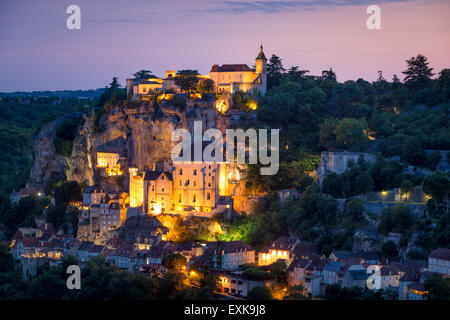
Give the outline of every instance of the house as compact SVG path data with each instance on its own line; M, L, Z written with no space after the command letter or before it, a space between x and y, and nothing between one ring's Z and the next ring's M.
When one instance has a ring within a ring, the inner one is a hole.
M262 266L265 265L269 265L279 260L284 260L287 266L289 266L293 259L294 251L295 247L300 243L300 239L295 236L285 237L287 236L282 236L277 239L269 246L264 248L258 252L258 265Z
M88 261L91 256L91 250L94 245L94 243L90 241L82 241L79 246L78 246L76 255L77 259L81 262L85 262Z
M397 268L395 268L391 266L382 266L380 269L380 289L387 289L391 287L398 288L399 286L400 274Z
M449 276L450 274L450 249L444 248L438 248L430 253L428 260L428 270L432 272L437 272L441 274Z
M406 286L408 290L407 295L407 300L424 300L424 298L428 293L429 292L424 289L424 284L421 282L414 282Z
M273 284L273 280L252 280L247 278L243 275L243 271L239 271L219 270L212 269L211 272L217 274L219 277L219 291L228 294L242 297L246 297L248 294L248 292L257 286L262 286L271 287Z
M214 243L210 244L214 247L214 251L213 262L215 267L218 268L228 270L236 270L239 266L244 264L255 263L255 250L246 244L240 241L229 241L231 242L218 243Z
M302 242L296 245L294 251L293 256L294 258L313 259L320 259L321 255L316 246L316 245L311 242L303 241Z
M292 261L287 270L287 274L288 274L287 278L289 286L302 285L306 273L305 271L306 267L310 264L310 260L301 258L297 258Z
M341 284L342 280L339 275L341 270L343 267L343 263L342 263L338 261L331 261L327 264L326 264L323 270L323 280L324 284L328 285L335 284Z
M12 255L15 260L19 260L22 256L23 255L33 255L36 251L36 250L39 246L39 239L35 237L30 237L28 238L24 238L16 241L12 248Z
M142 274L153 278L154 277L160 277L166 273L167 271L167 269L163 266L160 264L147 264L142 266L141 266L139 270L139 274Z
M408 300L409 296L408 297L409 288L408 286L420 280L420 273L418 272L411 272L407 271L399 280L398 293L398 299L401 300Z
M356 286L365 289L366 287L367 280L369 276L364 266L360 265L354 265L349 268L348 268L344 274L342 285L344 287L350 288Z
M190 242L182 243L176 243L172 244L166 249L168 252L177 253L183 255L186 259L188 263L192 258L199 256L201 256L204 252L204 247L197 242L195 241L188 241Z
M341 250L333 250L329 256L329 258L330 260L344 262L347 258L351 256L351 251Z

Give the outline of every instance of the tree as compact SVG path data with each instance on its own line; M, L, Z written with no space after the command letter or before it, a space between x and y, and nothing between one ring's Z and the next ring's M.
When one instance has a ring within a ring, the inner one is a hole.
M424 285L424 289L429 292L425 299L429 300L450 300L450 279L449 279L437 274L432 275L432 276L425 280Z
M204 94L211 93L214 91L214 81L211 79L207 79L200 81L197 87L197 90L202 93Z
M183 255L176 253L165 255L162 260L162 265L168 269L170 270L181 271L186 265L186 259Z
M308 297L304 295L304 289L302 285L297 285L289 288L287 296L284 297L283 300L304 300L308 298Z
M406 196L411 193L414 189L414 185L411 180L407 179L403 181L400 186L399 191L401 195L406 195Z
M398 251L396 246L394 242L392 241L388 241L382 244L381 250L382 254L387 257L394 257L398 255Z
M425 164L427 168L432 169L430 170L435 170L442 157L440 152L439 149L428 154L426 160Z
M272 296L269 289L267 287L263 286L256 286L250 290L247 295L247 299L250 300L272 300Z
M362 220L363 216L363 202L359 199L355 199L357 198L350 200L347 207L348 207L348 212L353 221L358 222Z
M291 82L292 81L296 82L301 81L306 79L306 77L305 75L311 71L307 70L299 70L299 67L297 66L293 66L288 70L287 75Z
M152 71L148 70L140 70L134 74L134 77L137 79L142 79L155 78L156 76L152 74Z
M336 173L332 172L328 174L327 174L322 183L322 192L329 194L336 198L341 198L342 196L342 182L338 175Z
M358 194L363 194L365 195L373 190L374 182L369 172L370 171L364 171L364 172L358 175L355 180L355 192Z
M268 64L267 65L267 75L268 89L278 86L280 83L282 74L285 72L285 68L283 66L282 59L277 56L274 53L269 60Z
M404 232L413 225L413 220L409 208L405 206L401 205L397 205L397 206L385 208L382 213L380 223L378 228L380 233L384 234L388 234L390 232Z
M333 71L331 67L330 68L329 70L324 70L322 71L321 80L323 81L327 81L336 82L336 75L334 71Z
M338 124L335 129L336 135L336 142L339 147L348 149L353 150L359 150L368 140L368 126L367 121L363 119L343 118Z
M445 196L449 193L450 189L450 181L448 177L443 173L439 171L436 171L429 175L424 179L422 187L424 192L434 197L437 202L442 202Z
M338 120L334 118L327 118L319 127L319 134L320 144L328 149L332 149L337 146L336 145L336 127L339 123L339 120Z
M400 80L396 74L393 75L392 84L392 88L395 89L396 89L402 86L402 84Z
M181 90L189 94L191 91L195 89L199 81L198 75L199 75L198 71L196 70L192 70L189 69L185 70L181 70L176 73L175 80L175 84L181 88Z
M427 57L419 53L417 56L410 59L406 61L407 63L407 69L401 73L405 74L404 83L409 86L413 88L423 88L430 82L431 78L434 74L433 72L433 68L428 67L429 63Z
M412 138L414 139L409 139L405 146L404 147L402 155L402 159L407 162L414 165L419 165L424 163L426 159L426 154L422 146L422 144L419 139Z

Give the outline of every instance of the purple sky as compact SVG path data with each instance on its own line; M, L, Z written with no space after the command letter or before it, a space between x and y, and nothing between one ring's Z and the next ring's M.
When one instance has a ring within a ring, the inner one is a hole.
M116 75L124 85L124 79L140 69L148 69L161 77L166 69L197 69L205 75L213 64L246 63L251 67L258 52L259 45L262 40L266 56L276 54L282 58L286 68L295 65L317 74L331 66L336 71L339 81L362 78L374 80L379 69L389 81L394 73L403 78L401 71L405 69L405 60L420 53L427 55L436 72L450 65L450 0L384 0L297 0L258 1L168 0L164 1L142 0L56 0L0 0L0 92L18 91L76 89L87 89L103 87ZM66 25L66 9L71 3L81 6L81 30L67 30ZM366 26L366 7L377 3L381 8L381 30L368 30Z

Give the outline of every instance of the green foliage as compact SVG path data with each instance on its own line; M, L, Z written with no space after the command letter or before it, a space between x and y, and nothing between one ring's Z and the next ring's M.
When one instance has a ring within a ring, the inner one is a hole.
M383 244L381 248L381 252L384 256L389 257L394 257L398 255L398 251L396 246L394 242L392 241L388 241L384 243Z
M220 223L221 227L224 232L224 234L217 237L221 241L229 242L230 241L242 241L247 242L249 233L257 226L257 222L254 218L250 217L245 214L242 214L230 224L223 220Z
M407 61L407 70L402 72L405 76L404 83L409 86L415 89L423 88L429 84L433 75L433 68L430 68L428 59L424 55L420 54L416 56L418 57L413 57Z
M426 297L427 300L439 300L443 301L446 300L450 300L450 279L438 274L435 274L425 280L424 285L424 289L430 293Z
M60 154L66 157L70 157L72 152L72 148L73 142L78 131L79 126L83 123L83 118L81 116L66 120L56 131L56 136L54 141L56 154Z
M404 232L408 229L413 225L413 220L408 207L403 205L399 205L391 207L385 208L381 216L381 220L378 229L382 234L386 234L390 232L400 232L400 233Z
M186 262L187 262L186 258L182 255L177 253L173 253L171 254L165 255L162 260L161 264L169 270L179 271L183 270L181 269L186 266Z
M273 299L270 291L267 287L263 286L257 286L253 288L248 292L247 297L248 300L271 300Z
M361 299L362 295L362 291L360 287L343 288L338 284L334 284L330 285L327 285L325 293L325 298L328 300L356 300Z
M197 70L179 70L181 71L177 71L175 79L175 84L181 88L181 90L189 94L191 91L195 89L199 81L199 78L197 77L199 74Z
M442 202L445 196L449 193L450 189L450 181L448 177L443 173L439 171L436 171L426 177L423 182L423 191L427 194L432 195L434 199L438 202Z
M322 183L322 192L329 194L336 198L341 198L342 196L342 182L337 174L333 172L332 172L328 174L327 174Z
M0 217L0 222L5 225L6 229L7 236L11 236L19 227L30 226L35 226L34 218L42 214L43 209L49 204L49 199L47 198L40 197L36 195L32 195L21 199L18 203L13 205L9 205L5 208Z

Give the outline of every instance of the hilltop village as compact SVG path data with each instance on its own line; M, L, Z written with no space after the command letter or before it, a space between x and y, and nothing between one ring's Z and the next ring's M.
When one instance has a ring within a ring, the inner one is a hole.
M278 299L311 299L358 293L358 297L409 300L423 300L430 293L425 281L436 276L450 277L450 249L436 245L423 255L419 243L425 229L441 234L446 227L444 219L436 218L426 226L414 227L413 219L448 213L448 183L443 194L427 189L427 176L443 182L440 170L448 172L448 150L442 150L433 170L392 156L381 157L373 151L376 141L374 130L357 127L368 147L361 151L350 150L355 134L348 136L341 146L333 145L311 156L300 148L290 166L281 166L279 174L272 180L255 177L253 167L226 160L221 162L173 161L170 155L175 142L171 140L172 131L182 128L192 131L194 121L201 121L204 129L217 128L221 131L256 123L260 104L274 101L290 107L291 101L280 94L267 99L269 76L273 84L281 80L272 75L276 62L267 60L261 44L253 69L246 64L214 64L208 74L202 75L194 70L168 70L161 78L144 69L126 80L125 97L105 99L97 110L68 115L44 124L33 139L34 161L27 186L10 195L12 205L19 205L29 198L50 197L41 215L35 215L29 225L20 225L7 243L13 256L15 267L26 280L34 279L46 268L60 265L71 256L83 267L99 258L124 271L160 280L175 271L183 276L181 283L187 288L201 287L210 276L217 280L212 291L219 297L231 299L272 297ZM290 81L286 87L297 91L295 80L311 90L296 96L309 101L302 111L314 109L311 105L326 98L312 83L320 83L325 89L336 80L331 69L318 77L305 76L296 69L282 75ZM255 224L262 231L260 237L265 245L252 247L244 241ZM294 126L294 133L281 141L285 153L289 151L303 126ZM333 237L318 237L327 223L337 230ZM264 110L263 115L275 122L285 114ZM286 213L284 229L275 222L282 213ZM331 131L325 127L332 122L325 119L321 139ZM295 187L285 187L283 180L297 181ZM61 202L69 204L61 211L56 209ZM445 234L437 238L438 244L445 243ZM106 91L118 88L116 79ZM301 118L310 123L315 121L302 114ZM409 229L407 236L396 225ZM56 228L51 219L63 222ZM387 179L374 181L377 174ZM401 181L395 185L391 174ZM372 266L379 270L373 276ZM290 120L298 116L286 115Z

